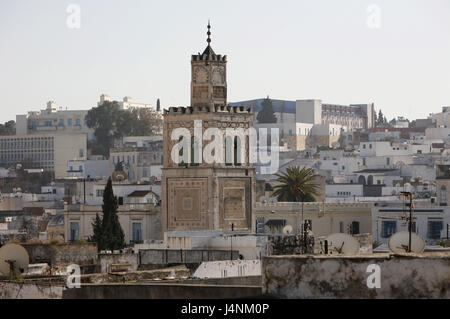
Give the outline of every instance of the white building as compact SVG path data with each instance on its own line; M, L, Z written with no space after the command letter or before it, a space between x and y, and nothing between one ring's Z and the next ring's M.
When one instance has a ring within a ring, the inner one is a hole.
M444 207L430 206L416 206L413 211L413 232L418 233L421 237L425 239L428 245L434 245L447 235L447 226L450 222L450 213L448 205ZM391 206L374 205L372 208L372 239L383 244L387 244L390 236L397 232L404 231L408 231L408 223L404 217L409 217L409 207L398 206L390 205Z
M346 106L327 104L323 104L321 100L312 99L308 100L287 101L270 99L269 101L273 104L274 113L277 120L276 123L258 123L257 118L258 114L263 108L262 104L268 99L259 99L254 100L229 103L233 106L243 105L246 109L251 109L254 114L254 126L256 129L263 128L277 128L282 141L287 144L289 150L301 150L308 149L317 145L330 147L337 142L341 132L362 128L369 128L374 126L374 104L362 104Z
M148 108L153 109L152 104L134 102L131 97L127 96L126 96L121 100L123 101L116 101L120 106L121 109L126 110L136 108ZM107 101L111 101L112 102L114 100L111 100L110 96L106 95L107 94L102 94L100 97L100 101L96 104L99 106L103 104L103 103Z
M49 101L47 104L47 108L38 112L34 111L28 112L28 115L16 115L16 135L39 134L49 133L54 134L84 134L86 138L90 140L93 139L94 130L88 128L85 118L89 110L63 110L61 107L58 111L54 101Z
M22 135L0 136L0 166L5 167L16 167L18 163L25 169L42 169L45 171L54 172L56 179L61 179L66 177L67 163L70 160L85 160L87 152L87 142L85 134L36 134Z
M118 200L119 205L134 203L144 200L146 203L148 198L151 198L152 203L160 199L161 195L161 185L153 184L154 185L146 184L136 184L114 183L113 181L113 191ZM106 185L106 181L87 180L85 181L78 181L76 188L76 201L79 203L85 203L89 205L101 205L103 202L103 193ZM133 196L129 197L136 191L144 192L150 192L153 194L146 193L146 196L141 200L136 200Z
M87 178L102 179L106 179L111 175L112 171L110 165L109 160L99 159L89 159L85 160L69 160L67 163L67 178Z

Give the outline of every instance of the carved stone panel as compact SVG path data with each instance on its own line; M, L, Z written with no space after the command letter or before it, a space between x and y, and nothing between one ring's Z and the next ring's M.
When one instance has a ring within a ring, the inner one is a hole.
M220 218L219 223L221 229L227 230L231 229L231 225L234 224L234 230L248 230L251 226L251 187L250 178L219 178L219 212Z
M207 178L186 178L182 179L172 178L168 178L168 225L169 229L187 230L198 229L207 229L208 224L207 207L208 198L207 189Z

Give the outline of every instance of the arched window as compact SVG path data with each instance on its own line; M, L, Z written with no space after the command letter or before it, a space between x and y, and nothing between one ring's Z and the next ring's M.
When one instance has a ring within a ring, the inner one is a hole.
M226 136L225 143L225 165L229 166L233 164L232 156L231 151L232 153L233 142L231 136Z
M185 142L183 136L180 136L179 139L179 143L180 147L178 153L179 157L177 161L179 166L186 166L187 164L185 160L185 145L186 147Z
M366 180L364 176L362 175L360 175L358 179L358 183L361 184L365 185L366 184Z
M444 184L442 187L441 185L440 192L440 202L441 206L446 206L447 202L446 195L447 195L446 191L446 187Z
M199 145L197 140L193 135L191 138L191 153L190 166L198 166L200 161L199 158L199 151L198 149Z
M367 184L369 185L373 185L373 176L371 175L368 176Z
M239 166L240 166L242 162L241 155L241 142L239 137L235 136L234 141L234 165Z

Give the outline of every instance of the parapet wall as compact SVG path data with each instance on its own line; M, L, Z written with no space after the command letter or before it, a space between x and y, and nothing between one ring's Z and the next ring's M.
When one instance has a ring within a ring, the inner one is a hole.
M204 261L209 261L228 260L232 259L234 260L239 258L239 251L235 250L232 251L228 250L202 250L198 249L194 250L158 249L141 249L139 252L140 264L147 264L151 263L160 264L194 263L200 263Z
M67 243L62 244L22 244L29 254L30 259L30 263L40 263L45 262L52 266L67 264L89 265L97 262L97 245L94 243L86 243L82 244L74 243L75 244Z
M424 253L419 255L413 254L409 255L379 254L352 256L304 256L300 255L263 257L262 276L263 293L280 298L450 298L450 253ZM379 288L373 287L379 272Z

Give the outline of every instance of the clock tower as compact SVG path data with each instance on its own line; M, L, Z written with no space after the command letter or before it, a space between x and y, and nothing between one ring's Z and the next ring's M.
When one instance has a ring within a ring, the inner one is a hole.
M191 101L190 105L193 107L199 107L206 108L207 111L213 112L217 107L226 106L227 91L226 76L226 56L217 55L211 47L210 29L211 29L210 23L208 23L207 40L207 46L202 54L192 55L191 60Z

